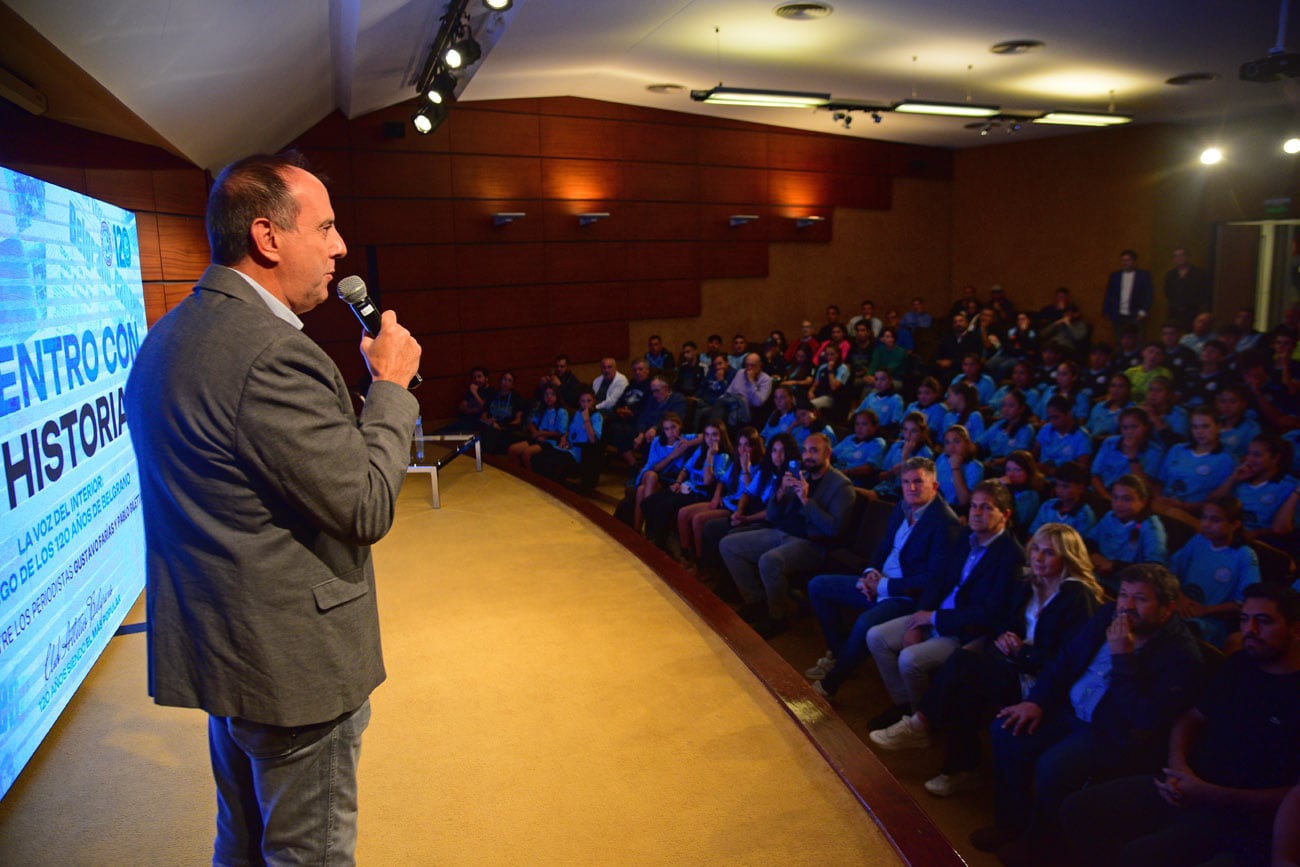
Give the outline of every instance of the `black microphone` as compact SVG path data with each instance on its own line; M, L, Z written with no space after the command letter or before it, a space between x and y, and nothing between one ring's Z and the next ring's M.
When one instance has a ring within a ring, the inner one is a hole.
M350 306L368 334L373 337L377 336L381 327L381 314L370 298L364 281L358 276L354 275L341 279L337 286L337 296ZM417 372L407 388L412 391L422 383L422 376Z

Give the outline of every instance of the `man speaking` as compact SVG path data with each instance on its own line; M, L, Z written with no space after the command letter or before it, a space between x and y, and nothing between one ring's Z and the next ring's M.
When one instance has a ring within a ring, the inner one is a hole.
M369 694L384 678L370 546L390 529L418 408L406 387L417 371L421 347L388 311L378 337L363 336L360 349L373 379L360 420L354 415L344 380L330 358L302 332L299 316L326 300L336 261L346 254L325 186L292 154L248 157L222 170L210 194L206 219L213 260L188 298L157 323L144 342L126 389L126 406L140 469L146 536L150 692L158 704L207 710L218 808L214 864L352 863L356 837L356 772L362 734L369 720Z

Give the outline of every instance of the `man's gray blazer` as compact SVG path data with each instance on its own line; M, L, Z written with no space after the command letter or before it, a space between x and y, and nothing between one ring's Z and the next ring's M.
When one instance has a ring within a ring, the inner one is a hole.
M356 709L384 678L370 546L388 531L407 463L418 402L402 386L386 382L373 383L359 422L338 367L311 339L278 317L240 274L214 265L204 273L190 297L156 323L144 341L125 390L128 421L139 464L148 553L147 586L150 692L159 704L202 708L211 714L288 727L324 722Z

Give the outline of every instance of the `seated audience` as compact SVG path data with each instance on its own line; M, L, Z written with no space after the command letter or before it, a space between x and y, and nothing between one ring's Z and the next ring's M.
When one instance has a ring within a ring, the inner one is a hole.
M1091 558L1099 581L1111 592L1118 590L1117 577L1128 565L1138 563L1153 563L1164 564L1167 560L1166 534L1161 519L1152 512L1150 489L1142 479L1133 475L1126 475L1119 478L1110 488L1111 508L1085 535L1093 551Z
M679 510L690 505L709 503L726 474L732 457L732 448L725 424L720 421L710 421L705 424L702 434L693 441L693 453L686 457L675 479L670 482L661 473L659 490L646 496L641 503L641 511L644 519L646 536L660 548L666 547L670 530L676 523Z
M878 496L896 502L900 497L899 481L911 458L923 458L930 459L934 456L930 446L930 430L922 413L918 412L909 412L901 423L899 436L892 444L882 460L879 481L873 490Z
M501 374L498 388L484 392L484 407L481 417L481 438L483 450L490 454L504 454L511 443L522 436L523 417L526 403L523 397L514 389L515 379L513 372L506 371Z
M1218 420L1213 409L1204 406L1193 409L1190 415L1191 442L1172 445L1165 455L1156 476L1156 506L1163 509L1177 509L1193 515L1198 514L1201 502L1232 476L1235 469L1235 459L1220 445Z
M1177 579L1161 565L1143 564L1126 568L1119 577L1118 601L1104 605L1044 669L1024 700L1000 710L990 729L993 749L995 825L975 831L970 838L977 849L996 852L1005 865L1040 864L1057 845L1057 817L1062 800L1088 782L1138 771L1148 772L1160 768L1170 726L1195 700L1203 665L1196 641L1175 611L1178 594Z
M1024 402L1030 409L1032 414L1036 415L1035 407L1040 403L1042 387L1035 382L1033 363L1022 359L1011 366L1010 381L999 387L991 399L990 405L995 408L1001 407L1002 401L1008 392L1013 388L1020 390L1024 396Z
M1200 532L1175 552L1170 559L1171 568L1180 580L1181 588L1178 611L1201 640L1223 649L1231 626L1236 625L1245 588L1260 580L1258 557L1240 536L1242 505L1234 496L1208 498L1200 511Z
M1147 388L1152 379L1159 376L1174 381L1172 372L1165 365L1165 355L1163 347L1158 341L1147 342L1143 348L1140 364L1129 367L1124 372L1132 384L1132 391L1135 399L1141 401L1145 399Z
M1150 419L1144 410L1137 407L1128 407L1120 412L1119 433L1103 440L1091 462L1093 490L1099 498L1108 499L1110 485L1122 476L1132 474L1152 485L1160 473L1165 453L1159 441L1154 435Z
M925 783L926 792L943 798L980 785L981 736L998 710L1026 699L1043 667L1055 659L1062 647L1076 636L1102 601L1103 592L1093 576L1086 549L1078 533L1064 524L1046 524L1033 535L1027 548L1028 575L1016 581L1009 606L995 617L979 642L968 643L951 655L937 670L916 711L900 725L869 735L872 742L886 750L921 748L929 745L931 732L943 734L944 752L940 773Z
M855 411L871 410L877 416L880 425L892 428L900 424L904 415L902 397L894 390L894 381L887 370L876 370L871 376L870 382L872 389L865 397Z
M534 456L542 451L544 442L557 441L566 434L569 423L569 413L560 400L558 387L548 383L542 387L542 399L528 417L525 429L527 438L511 444L507 450L507 455L517 461L521 468L528 469Z
M662 339L657 333L648 338L647 350L644 358L652 374L671 373L675 370L676 363L673 354L664 348Z
M1054 373L1054 381L1041 392L1036 410L1039 417L1046 417L1046 403L1054 396L1062 396L1070 401L1071 411L1076 420L1082 423L1088 418L1092 405L1092 395L1086 389L1077 364L1072 360L1060 362Z
M1274 854L1281 841L1292 859L1300 822L1273 822L1281 804L1294 801L1295 784L1300 775L1300 653L1300 594L1273 586L1255 585L1246 591L1240 619L1245 648L1225 661L1195 705L1179 717L1168 740L1168 753L1157 770L1136 764L1120 769L1133 775L1091 786L1065 799L1060 816L1078 864L1179 867L1209 863L1268 864L1272 831Z
M826 643L827 651L807 673L816 691L829 698L867 657L866 635L873 626L914 612L918 598L932 585L938 584L952 548L963 531L955 513L939 496L933 461L922 457L908 457L901 471L902 499L892 513L876 551L860 575L829 574L816 576L809 584L809 598ZM924 424L923 419L909 419L908 423Z
M964 515L970 503L971 493L984 476L984 468L976 458L977 449L967 429L960 425L953 425L944 432L942 452L936 460L936 476L940 489L940 494L959 515Z
M913 412L917 412L923 415L928 428L934 430L942 430L944 419L949 409L941 402L943 391L937 379L927 376L921 380L917 387L917 399L904 409L904 416Z
M802 463L788 468L775 495L767 509L767 527L727 535L720 544L720 554L745 603L740 612L764 638L771 638L787 629L788 580L793 574L817 570L824 561L827 546L840 540L846 529L855 497L850 479L830 466L831 441L821 434L810 434L802 448Z
M659 426L666 415L671 413L681 419L686 413L686 401L682 395L673 391L667 380L662 376L654 376L650 382L648 399L641 402L640 408L636 415L633 428L635 432L630 449L624 452L624 457L630 465L634 462L635 454L640 453L657 434Z
M1227 452L1237 461L1241 460L1245 455L1248 444L1262 432L1261 426L1247 415L1249 404L1244 386L1229 384L1220 389L1214 405L1219 417L1219 440Z
M544 440L540 451L532 457L531 468L545 477L559 481L579 473L584 461L600 457L597 451L591 459L584 455L584 447L600 449L600 437L604 418L595 409L595 395L585 387L578 399L578 409L574 412L566 433L557 440ZM589 487L594 480L584 477L583 484Z
M885 440L877 435L878 419L874 411L859 409L853 416L853 434L845 438L835 445L832 451L832 466L846 475L857 487L867 487L873 483L879 472L886 448Z
M1013 503L1012 528L1018 539L1026 539L1030 536L1029 529L1040 509L1045 481L1031 452L1020 448L1010 453L1004 463L1004 474L996 480L1005 487L1012 496Z
M745 532L765 525L768 507L780 487L790 459L796 459L800 451L789 433L778 433L766 442L766 451L758 468L758 479L742 492L739 501L729 517L721 517L706 521L701 532L693 530L698 563L702 574L710 567L726 571L719 550L721 540L731 532Z
M807 390L807 397L811 404L823 413L830 412L840 398L841 393L848 387L851 380L848 366L842 363L840 349L832 343L828 343L822 350L822 357L826 360L816 368L813 385Z
M457 407L455 421L442 429L441 433L476 433L482 429L482 419L485 409L485 398L488 392L488 369L477 366L471 369L469 382L465 393Z
M753 415L766 405L771 395L773 383L771 377L762 369L762 359L758 353L750 353L745 357L743 369L735 375L723 396L719 399L718 406L725 409L725 420L734 425L749 424Z
M641 506L644 500L661 489L664 479L675 477L684 465L686 456L696 445L694 436L683 436L681 417L673 413L668 413L662 418L657 436L653 437L649 444L647 460L632 483L634 490L634 508L632 520L633 529L640 533L643 527L643 516Z
M1215 491L1213 497L1234 495L1243 505L1242 523L1244 537L1249 540L1262 539L1269 542L1269 537L1288 537L1294 530L1295 505L1300 497L1300 483L1286 473L1291 464L1292 444L1275 434L1260 434L1249 444L1244 460Z
M716 485L709 500L685 505L677 511L677 525L681 551L689 561L697 554L696 540L702 538L705 526L712 520L729 518L739 507L744 494L758 494L761 478L760 467L763 450L762 439L751 425L738 431L734 447L735 458L720 477L720 483Z
M1055 469L1052 481L1053 499L1047 500L1039 509L1029 528L1031 535L1047 523L1064 523L1085 537L1096 521L1096 516L1085 496L1088 483L1088 472L1078 463L1066 463Z
M899 341L898 330L892 326L887 326L881 330L869 363L870 372L885 370L895 381L901 381L906 373L908 361L908 350Z
M998 407L1000 418L981 435L978 442L981 454L986 458L983 465L991 472L999 472L1007 457L1012 451L1032 449L1035 431L1031 422L1033 414L1024 393L1017 388L1013 387L1003 391Z
M603 414L608 414L615 408L628 384L627 377L618 371L615 358L607 357L600 362L601 374L593 381L592 390L596 400L595 409Z
M534 403L540 403L543 399L542 391L548 385L555 387L561 405L567 408L577 406L579 395L583 387L569 366L569 360L567 355L561 354L555 357L552 371L541 377L538 387L534 395Z
M1008 491L995 481L982 481L974 488L968 514L969 533L959 537L939 579L922 588L915 612L874 625L867 633L866 642L895 708L898 720L869 733L872 741L886 746L916 730L911 713L917 709L929 684L930 673L963 645L982 636L1009 609L1015 580L1024 565L1024 552L1008 526L1013 505Z
M1145 401L1137 404L1148 413L1154 430L1166 447L1185 441L1190 437L1190 417L1187 409L1177 403L1172 381L1163 375L1152 379L1148 385Z
M1110 344L1104 341L1098 341L1093 344L1088 353L1088 368L1082 374L1084 386L1095 396L1107 395L1111 377L1117 374L1122 375L1122 370L1117 371L1113 364L1113 353Z
M945 431L954 425L965 427L972 439L982 436L985 430L984 422L979 410L979 398L975 387L964 381L958 381L951 384L948 390L946 400L947 410L944 414L941 429Z
M810 434L818 433L826 437L832 445L836 442L837 438L831 426L822 420L816 407L806 398L797 398L796 409L796 423L788 431L802 451L803 444Z
M1043 424L1035 437L1033 450L1036 458L1045 468L1053 468L1066 463L1075 462L1084 465L1091 459L1091 442L1087 431L1080 426L1072 412L1072 403L1069 397L1058 395L1047 401Z
M703 382L708 372L708 365L699 355L697 346L693 340L684 342L676 363L676 375L674 381L674 389L686 396L694 396Z
M772 390L773 409L762 429L761 433L765 442L770 440L776 433L787 433L796 424L795 399L794 394L788 385L778 385Z
M1085 426L1093 437L1107 437L1119 433L1120 412L1133 405L1131 398L1131 383L1124 374L1114 374L1109 379L1104 398L1092 406ZM1151 419L1147 415L1147 424L1151 427Z

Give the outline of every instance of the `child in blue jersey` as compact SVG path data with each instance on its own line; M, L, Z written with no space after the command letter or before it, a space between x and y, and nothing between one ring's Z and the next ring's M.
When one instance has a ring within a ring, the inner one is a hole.
M905 462L913 457L921 457L932 458L933 454L930 447L930 430L922 413L918 412L911 412L906 415L900 428L900 435L889 448L882 461L879 481L873 489L881 498L896 501L900 498L901 492L899 481Z
M633 515L633 529L641 533L644 521L641 506L645 498L661 489L663 479L674 479L684 466L686 455L694 445L694 436L682 436L682 419L675 413L664 413L661 420L659 433L650 444L646 462L635 479L635 509Z
M1082 536L1086 536L1096 522L1095 512L1085 501L1085 494L1088 481L1088 471L1076 463L1066 463L1056 469L1052 482L1054 497L1043 504L1028 528L1031 535L1046 523L1062 523L1072 527Z
M530 466L535 472L558 481L571 476L578 471L582 461L581 445L599 444L603 425L603 416L595 408L595 396L588 387L579 394L578 406L564 435L557 440L547 439L543 441L541 451L531 457Z
M1159 470L1157 505L1163 508L1179 509L1194 515L1198 514L1202 502L1233 475L1236 464L1234 458L1220 444L1218 419L1213 408L1204 405L1194 408L1190 415L1191 442L1176 444L1169 449Z
M847 475L857 487L871 487L879 472L886 448L885 440L877 435L878 421L875 413L868 409L856 411L853 418L853 434L835 445L832 451L832 466Z
M952 508L963 515L969 505L972 491L977 484L983 480L984 472L982 464L976 459L977 448L966 428L960 425L953 425L944 432L942 452L935 462L936 469L935 474L940 493Z
M994 407L1000 407L1006 394L1013 388L1021 391L1024 396L1024 403L1030 407L1031 413L1036 415L1036 409L1041 399L1041 387L1035 382L1033 365L1026 361L1018 361L1011 367L1010 382L1002 386L995 391L990 404Z
M698 565L702 573L711 572L721 581L719 589L730 587L734 591L734 586L727 583L729 579L719 553L719 542L731 531L743 531L746 527L759 525L766 520L767 505L777 493L790 456L796 457L801 453L789 433L779 433L766 443L766 453L757 467L757 480L752 474L750 483L742 491L735 508L729 515L713 518L703 523L703 527L692 529Z
M1075 362L1066 360L1060 363L1054 373L1055 385L1049 385L1041 395L1037 410L1039 417L1045 417L1047 402L1057 395L1069 399L1072 414L1081 423L1087 419L1091 409L1091 394L1084 388L1079 367Z
M976 391L978 406L988 406L996 390L996 384L992 378L983 372L983 363L979 354L973 353L966 353L961 360L961 372L950 382L950 386L958 382L964 382L972 386Z
M927 427L931 430L941 430L947 409L940 400L942 392L939 382L933 377L924 377L917 387L917 400L905 408L904 416L913 412L919 412L924 416Z
M1286 473L1291 461L1291 444L1275 434L1260 434L1249 444L1244 460L1237 466L1232 475L1215 491L1213 496L1235 496L1242 504L1243 534L1248 541L1259 539L1272 543L1281 541L1267 537L1288 537L1294 530L1294 513L1300 494L1300 483Z
M1220 389L1215 403L1220 419L1220 441L1225 449L1237 460L1244 458L1248 444L1263 431L1256 421L1247 416L1249 401L1246 390L1242 387L1235 384L1227 384Z
M1183 585L1177 608L1178 612L1203 640L1222 649L1230 631L1237 621L1245 588L1261 579L1257 555L1240 537L1242 505L1235 497L1212 497L1203 503L1200 520L1201 531L1173 554L1170 566Z
M1124 374L1114 374L1109 380L1106 398L1093 406L1089 414L1086 426L1093 437L1110 436L1119 433L1119 415L1122 410L1132 405L1131 396L1131 383Z
M979 400L976 388L967 382L958 380L951 384L947 393L947 411L944 416L941 430L945 431L955 425L959 425L965 428L972 439L982 436L985 430L983 419L979 412Z
M865 398L855 411L870 410L876 414L879 426L892 426L900 424L904 414L902 397L895 392L893 379L887 370L879 369L872 374L873 389Z
M1013 387L1004 393L1000 405L1000 419L987 429L978 441L987 472L1000 473L1008 455L1015 450L1031 450L1035 432L1031 423L1032 413L1023 392Z
M1146 399L1138 405L1147 411L1157 435L1167 447L1176 443L1186 441L1189 437L1189 418L1187 410L1175 403L1176 399L1172 380L1166 377L1158 376L1151 380L1147 387Z
M1031 451L1019 449L1008 454L1004 466L1004 475L997 480L1011 493L1013 502L1012 529L1022 541L1030 536L1029 529L1040 509L1045 482Z
M1092 483L1095 493L1104 498L1108 497L1109 486L1121 476L1128 474L1138 475L1150 483L1155 479L1160 469L1164 451L1154 436L1150 419L1144 410L1137 407L1127 407L1120 414L1119 433L1105 439L1099 447L1091 463Z
M1034 453L1040 464L1052 468L1068 462L1086 463L1091 457L1091 441L1087 431L1080 427L1072 412L1072 403L1068 397L1058 395L1048 400L1045 412L1045 422L1039 430L1034 442Z
M788 432L796 424L795 397L793 390L787 385L778 385L773 389L772 396L774 409L760 433L765 442L769 442L775 434Z
M530 468L532 457L542 451L544 443L558 440L566 434L569 424L569 412L561 403L558 389L554 385L548 384L542 390L542 397L527 419L526 424L527 439L513 443L507 448L507 455L517 461L522 468Z
M665 547L670 529L675 525L678 512L682 507L710 501L730 467L733 449L724 421L711 419L706 422L701 436L694 440L694 453L686 458L674 481L644 499L641 505L647 537L661 548Z
M719 479L709 500L686 504L677 513L678 536L683 556L689 560L696 552L696 540L702 538L704 527L713 519L727 519L739 506L742 497L746 492L757 493L760 481L760 466L763 446L761 437L751 425L738 430L734 446L734 458Z
M1090 543L1091 558L1099 581L1112 593L1118 593L1117 575L1124 567L1136 563L1152 562L1164 565L1167 561L1167 538L1163 523L1151 510L1151 493L1145 482L1136 476L1126 474L1111 486L1111 510L1104 515L1085 537Z
M798 403L796 409L796 424L788 431L795 441L801 452L803 444L809 435L815 432L822 433L827 436L832 445L838 440L830 425L823 422L817 410L805 396L797 397Z

